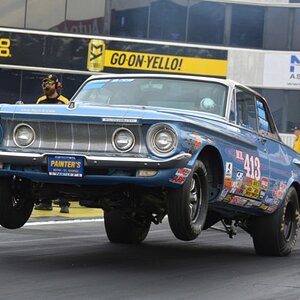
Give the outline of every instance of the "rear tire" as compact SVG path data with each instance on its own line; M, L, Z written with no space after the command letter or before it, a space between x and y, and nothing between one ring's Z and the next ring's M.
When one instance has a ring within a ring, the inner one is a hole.
M34 201L28 196L26 196L27 192L24 190L24 196L18 196L14 195L13 186L13 179L5 177L0 177L0 225L6 228L11 229L16 229L22 227L27 221L31 215L34 205Z
M185 182L180 188L169 190L168 195L168 219L170 227L174 235L179 239L185 241L195 240L199 235L204 227L208 208L208 193L207 172L204 164L198 160Z
M104 221L106 233L109 240L113 243L136 244L140 243L147 237L151 224L151 220L132 220L127 218L123 215L121 211L113 210L108 212L104 210Z
M291 187L288 191L281 207L271 215L256 217L251 220L250 227L256 254L264 256L288 256L291 252L296 242L299 225L299 203L297 193L294 187Z

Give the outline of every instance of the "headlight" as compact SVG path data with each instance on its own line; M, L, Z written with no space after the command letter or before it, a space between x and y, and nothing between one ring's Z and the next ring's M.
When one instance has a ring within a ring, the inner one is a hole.
M122 152L127 152L133 149L133 148L135 144L135 137L134 135L129 129L125 128L119 128L113 133L112 142L113 146L117 151Z
M153 126L152 126L148 132L147 137L147 142L148 146L153 153L159 156L168 156L172 154L176 150L178 143L178 138L176 132L171 126L164 124L158 124Z
M20 124L16 126L13 133L13 139L15 144L19 147L27 147L31 145L35 140L35 133L32 127L26 124Z

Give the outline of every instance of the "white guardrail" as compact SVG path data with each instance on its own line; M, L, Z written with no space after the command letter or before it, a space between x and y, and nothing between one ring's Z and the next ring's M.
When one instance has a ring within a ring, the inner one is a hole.
M295 137L295 135L293 134L285 134L281 133L279 134L283 142L292 148L293 148Z

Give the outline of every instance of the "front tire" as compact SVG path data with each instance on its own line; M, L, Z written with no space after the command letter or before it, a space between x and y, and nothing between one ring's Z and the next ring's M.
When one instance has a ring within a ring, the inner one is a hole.
M121 211L117 210L110 211L104 211L104 221L106 233L108 238L110 242L115 243L134 244L138 244L142 242L146 237L150 229L151 223L150 219L144 219L138 220L136 217L136 220L132 219L128 219Z
M257 255L270 256L288 256L291 252L296 242L299 225L299 203L297 193L294 187L291 187L287 193L282 206L277 211L270 215L253 218L250 225L255 250Z
M201 232L204 226L207 214L208 206L208 193L207 172L204 164L198 160L185 182L180 188L169 190L168 195L168 219L170 227L174 235L179 239L185 241L195 240Z
M27 221L31 215L33 209L34 203L33 199L32 201L29 196L19 196L15 195L13 187L14 185L14 180L11 178L0 177L0 225L6 228L11 229L16 229L22 227ZM28 194L24 189L24 195Z

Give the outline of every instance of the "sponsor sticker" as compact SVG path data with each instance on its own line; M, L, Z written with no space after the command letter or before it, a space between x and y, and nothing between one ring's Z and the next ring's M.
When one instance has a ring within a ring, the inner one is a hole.
M239 160L244 161L243 152L238 150L236 150L236 159Z
M262 177L261 180L261 189L266 190L268 189L269 181L269 179L265 177Z
M225 178L232 178L232 174L233 168L232 162L226 162L225 169Z
M183 184L186 180L186 179L190 173L191 171L191 169L187 168L181 168L177 170L174 177L169 180L171 182L177 184Z
M244 176L244 173L240 171L238 171L236 176L236 180L238 181L242 181Z
M234 205L241 206L245 206L245 205L248 201L248 200L238 196L234 196L229 203Z

